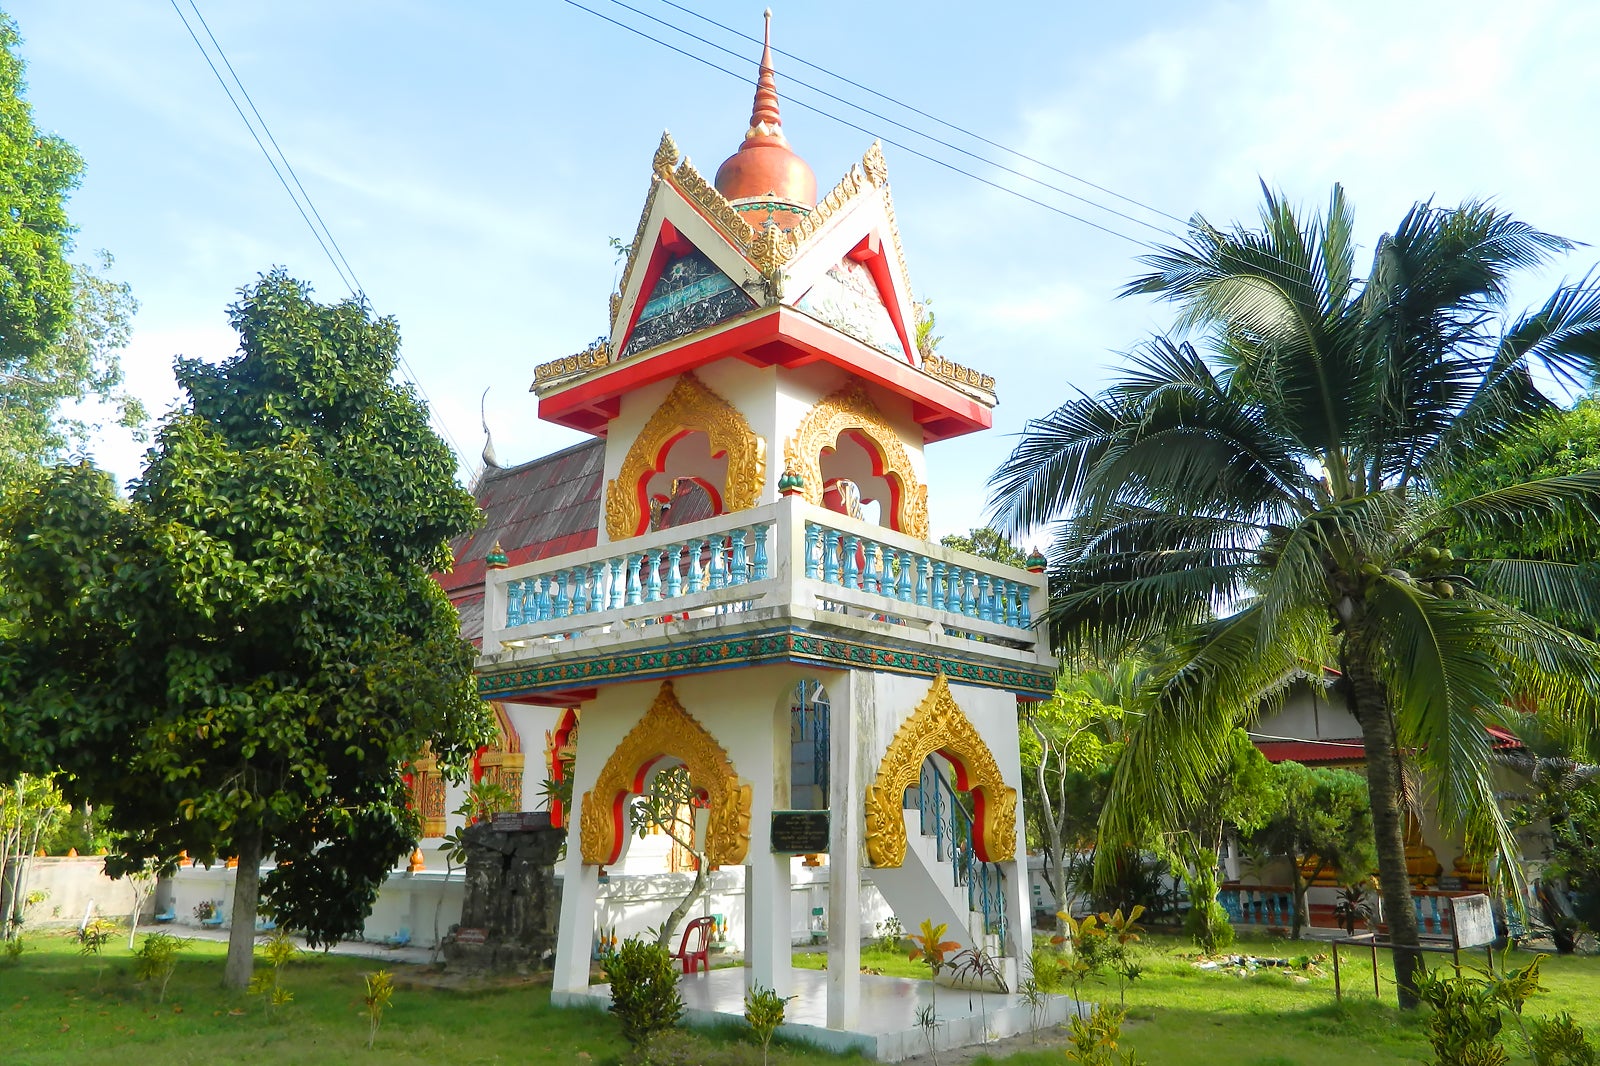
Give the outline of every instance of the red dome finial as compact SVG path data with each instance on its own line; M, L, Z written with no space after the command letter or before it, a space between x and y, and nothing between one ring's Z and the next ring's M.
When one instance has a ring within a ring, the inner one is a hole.
M771 43L771 8L765 10L765 35L750 123L739 150L721 165L716 175L714 186L728 199L735 202L766 201L773 205L768 217L784 229L791 226L816 204L816 180L811 168L790 149L782 130Z
M781 137L781 121L770 39L772 12L768 7L764 13L765 24L763 49L749 130L746 135L747 140L762 133Z

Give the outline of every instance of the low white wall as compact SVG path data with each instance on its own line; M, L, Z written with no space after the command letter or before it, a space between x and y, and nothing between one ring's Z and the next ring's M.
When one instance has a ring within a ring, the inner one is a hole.
M460 920L464 894L463 873L458 867L447 879L441 860L436 870L429 855L430 868L422 873L393 872L382 889L364 928L364 939L377 942L408 930L413 946L433 947L436 913L438 934L443 935ZM613 874L600 887L597 905L597 927L614 928L619 936L641 935L662 922L692 886L692 873L652 873L648 874ZM235 871L220 865L208 868L198 866L183 868L157 892L163 908L175 911L174 927L193 929L201 927L193 911L204 900L217 902L225 917L224 928L230 926ZM690 917L719 914L726 918L729 950L742 953L744 944L744 867L734 867L713 872L709 896L698 903ZM791 876L791 944L810 944L813 908L821 907L831 929L831 916L826 915L829 866L805 867L796 859ZM892 913L877 890L864 880L854 933L863 940L877 935L877 925ZM916 918L902 921L908 930L915 926Z
M26 925L79 924L90 907L98 917L127 920L133 907L134 891L127 879L112 880L103 873L103 858L98 856L77 857L29 857L11 862L13 872L20 863L25 865L23 893L44 892L46 898L26 911ZM152 900L146 899L142 910L145 915L151 914Z

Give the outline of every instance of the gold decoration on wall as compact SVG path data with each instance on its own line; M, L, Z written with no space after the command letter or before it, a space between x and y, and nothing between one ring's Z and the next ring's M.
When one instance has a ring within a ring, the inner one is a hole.
M664 130L652 161L652 170L657 174L665 176L676 166L680 158L680 153L669 132Z
M972 792L974 803L974 850L979 860L993 862L1016 861L1017 791L1006 785L990 749L954 699L942 672L911 716L900 725L881 762L875 779L866 792L866 839L869 862L878 867L899 867L904 861L907 845L903 808L904 792L917 783L926 757L936 752L948 759L956 771L956 789Z
M638 536L646 515L640 500L642 483L656 468L655 464L674 438L686 431L706 432L712 457L726 454L728 464L722 500L724 512L740 511L758 505L765 482L765 439L755 433L740 411L706 385L691 371L683 374L641 430L625 456L617 477L607 484L605 510L608 535L614 541Z
M477 759L482 771L482 779L499 785L517 801L517 809L521 809L522 790L525 762L519 734L502 703L492 701L490 705L494 713L497 737L495 744L482 752Z
M822 450L837 447L840 436L847 431L858 431L870 440L882 458L885 477L892 480L897 489L897 505L891 525L901 532L924 539L928 536L927 487L918 481L905 446L858 381L848 385L818 401L785 444L785 467L802 477L804 495L813 505L822 506L824 484L821 469Z
M712 222L736 248L747 250L756 235L750 224L717 189L702 176L686 157L672 174L670 181L688 199L702 209Z
M652 175L650 189L640 215L632 241L627 247L627 253L617 294L611 302L611 328L614 335L618 325L618 315L622 305L623 297L629 290L631 278L641 259L648 261L652 249L647 250L642 247L649 218L663 179L661 174ZM649 294L640 294L644 298Z
M418 813L424 838L443 837L446 831L446 786L436 760L430 749L425 747L423 753L406 768L412 779L410 790L412 807Z
M609 342L602 335L581 352L541 364L536 368L534 386L536 390L566 379L609 366L610 357Z
M585 792L581 800L580 832L582 861L590 865L608 865L618 860L626 837L625 798L642 788L646 770L661 758L674 758L686 765L692 783L707 795L709 814L706 835L707 860L714 865L741 865L748 851L752 790L750 784L741 782L726 752L715 739L679 702L670 680L663 681L652 705L612 752L600 772L593 788Z
M987 394L990 402L994 402L996 381L994 377L934 354L930 354L924 357L922 367L923 371L934 377Z

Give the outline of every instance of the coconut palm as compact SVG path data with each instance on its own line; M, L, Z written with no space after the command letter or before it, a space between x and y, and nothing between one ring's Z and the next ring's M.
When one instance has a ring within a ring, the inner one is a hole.
M1510 857L1515 847L1490 788L1488 725L1516 698L1593 728L1600 685L1596 646L1527 612L1551 602L1596 615L1600 588L1593 571L1561 561L1455 559L1451 539L1532 522L1583 524L1600 521L1600 471L1544 478L1445 504L1431 490L1443 471L1553 406L1534 374L1587 383L1600 355L1600 283L1564 284L1534 313L1504 317L1509 277L1573 246L1479 202L1448 210L1419 202L1378 245L1367 278L1356 278L1352 212L1337 185L1325 213L1304 217L1267 189L1259 228L1218 229L1196 216L1186 241L1141 260L1151 269L1123 291L1171 300L1192 343L1158 337L1139 350L1118 382L1031 422L990 484L998 523L1013 536L1055 522L1050 623L1058 647L1104 653L1161 642L1168 649L1117 772L1101 831L1110 838L1139 839L1153 817L1175 827L1225 753L1230 731L1274 705L1291 679L1331 666L1363 734L1385 914L1396 944L1395 971L1405 1005L1414 1005L1417 933L1404 855L1403 764L1413 759L1446 821L1466 832L1469 847Z

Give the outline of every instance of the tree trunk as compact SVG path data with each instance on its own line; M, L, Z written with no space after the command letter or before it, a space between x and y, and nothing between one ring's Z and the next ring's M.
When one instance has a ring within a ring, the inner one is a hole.
M240 831L234 840L239 851L232 905L231 922L223 986L242 991L248 987L252 975L256 917L259 898L260 868L263 849L261 829L258 825Z
M678 926L697 900L703 896L708 885L708 870L709 864L704 856L696 855L696 873L690 892L674 909L663 924L657 943L669 952L672 950L671 939Z
M1403 810L1400 758L1386 691L1368 661L1353 653L1344 664L1350 689L1349 707L1362 729L1384 918L1393 946L1393 962L1400 1007L1414 1010L1418 1005L1414 979L1421 966L1418 926L1413 906L1405 850L1405 814Z
M1296 856L1290 854L1290 866L1292 890L1292 925L1291 940L1301 940L1303 927L1307 924L1306 915L1306 902L1307 882L1303 877Z

